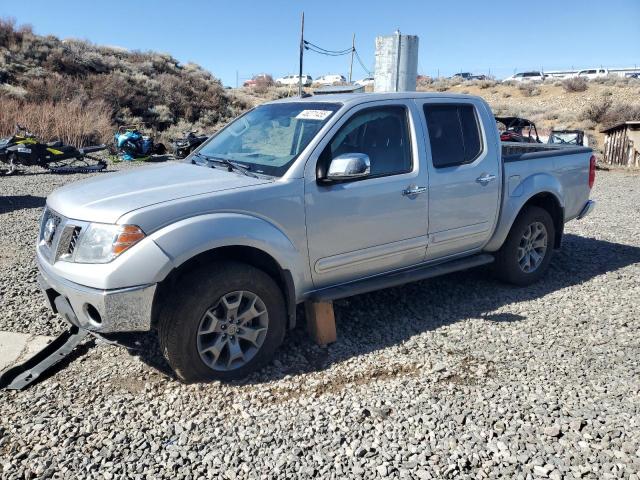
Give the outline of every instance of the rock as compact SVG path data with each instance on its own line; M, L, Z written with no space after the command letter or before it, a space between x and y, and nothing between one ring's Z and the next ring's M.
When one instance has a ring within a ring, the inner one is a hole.
M561 433L561 430L559 425L555 424L554 425L547 427L544 428L544 432L546 436L547 435L551 437L559 437Z

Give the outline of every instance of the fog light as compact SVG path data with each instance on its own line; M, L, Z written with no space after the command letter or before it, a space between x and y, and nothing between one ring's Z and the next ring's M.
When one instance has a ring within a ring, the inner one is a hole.
M97 324L101 324L102 322L101 316L97 309L94 306L90 304L85 304L84 308L87 315L91 321Z

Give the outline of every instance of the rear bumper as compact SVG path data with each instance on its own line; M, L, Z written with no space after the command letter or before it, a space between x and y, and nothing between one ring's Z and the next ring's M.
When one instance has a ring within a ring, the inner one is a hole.
M151 329L151 318L154 295L157 284L152 284L112 290L103 290L86 287L69 281L47 270L39 261L39 272L38 281L50 307L54 312L59 313L70 323L86 330L101 333L133 331L147 331Z
M595 208L596 202L592 200L588 200L581 211L578 215L577 218L578 220L583 218L590 214L593 210Z

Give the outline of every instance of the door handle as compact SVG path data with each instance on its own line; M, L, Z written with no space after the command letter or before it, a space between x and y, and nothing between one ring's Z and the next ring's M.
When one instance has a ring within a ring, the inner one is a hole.
M402 191L404 192L401 193L405 196L412 196L421 194L426 192L428 188L425 186L421 187L413 185Z
M488 174L485 173L476 179L476 183L477 182L483 185L487 185L490 182L496 179L496 175Z

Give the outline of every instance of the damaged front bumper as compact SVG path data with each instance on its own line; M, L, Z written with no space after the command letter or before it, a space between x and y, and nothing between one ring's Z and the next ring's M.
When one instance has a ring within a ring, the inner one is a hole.
M49 305L54 312L59 313L71 324L91 332L104 333L138 331L147 331L151 329L152 307L157 284L151 284L119 289L103 290L83 286L70 281L55 274L39 261L38 265L39 269L38 282L44 293Z

